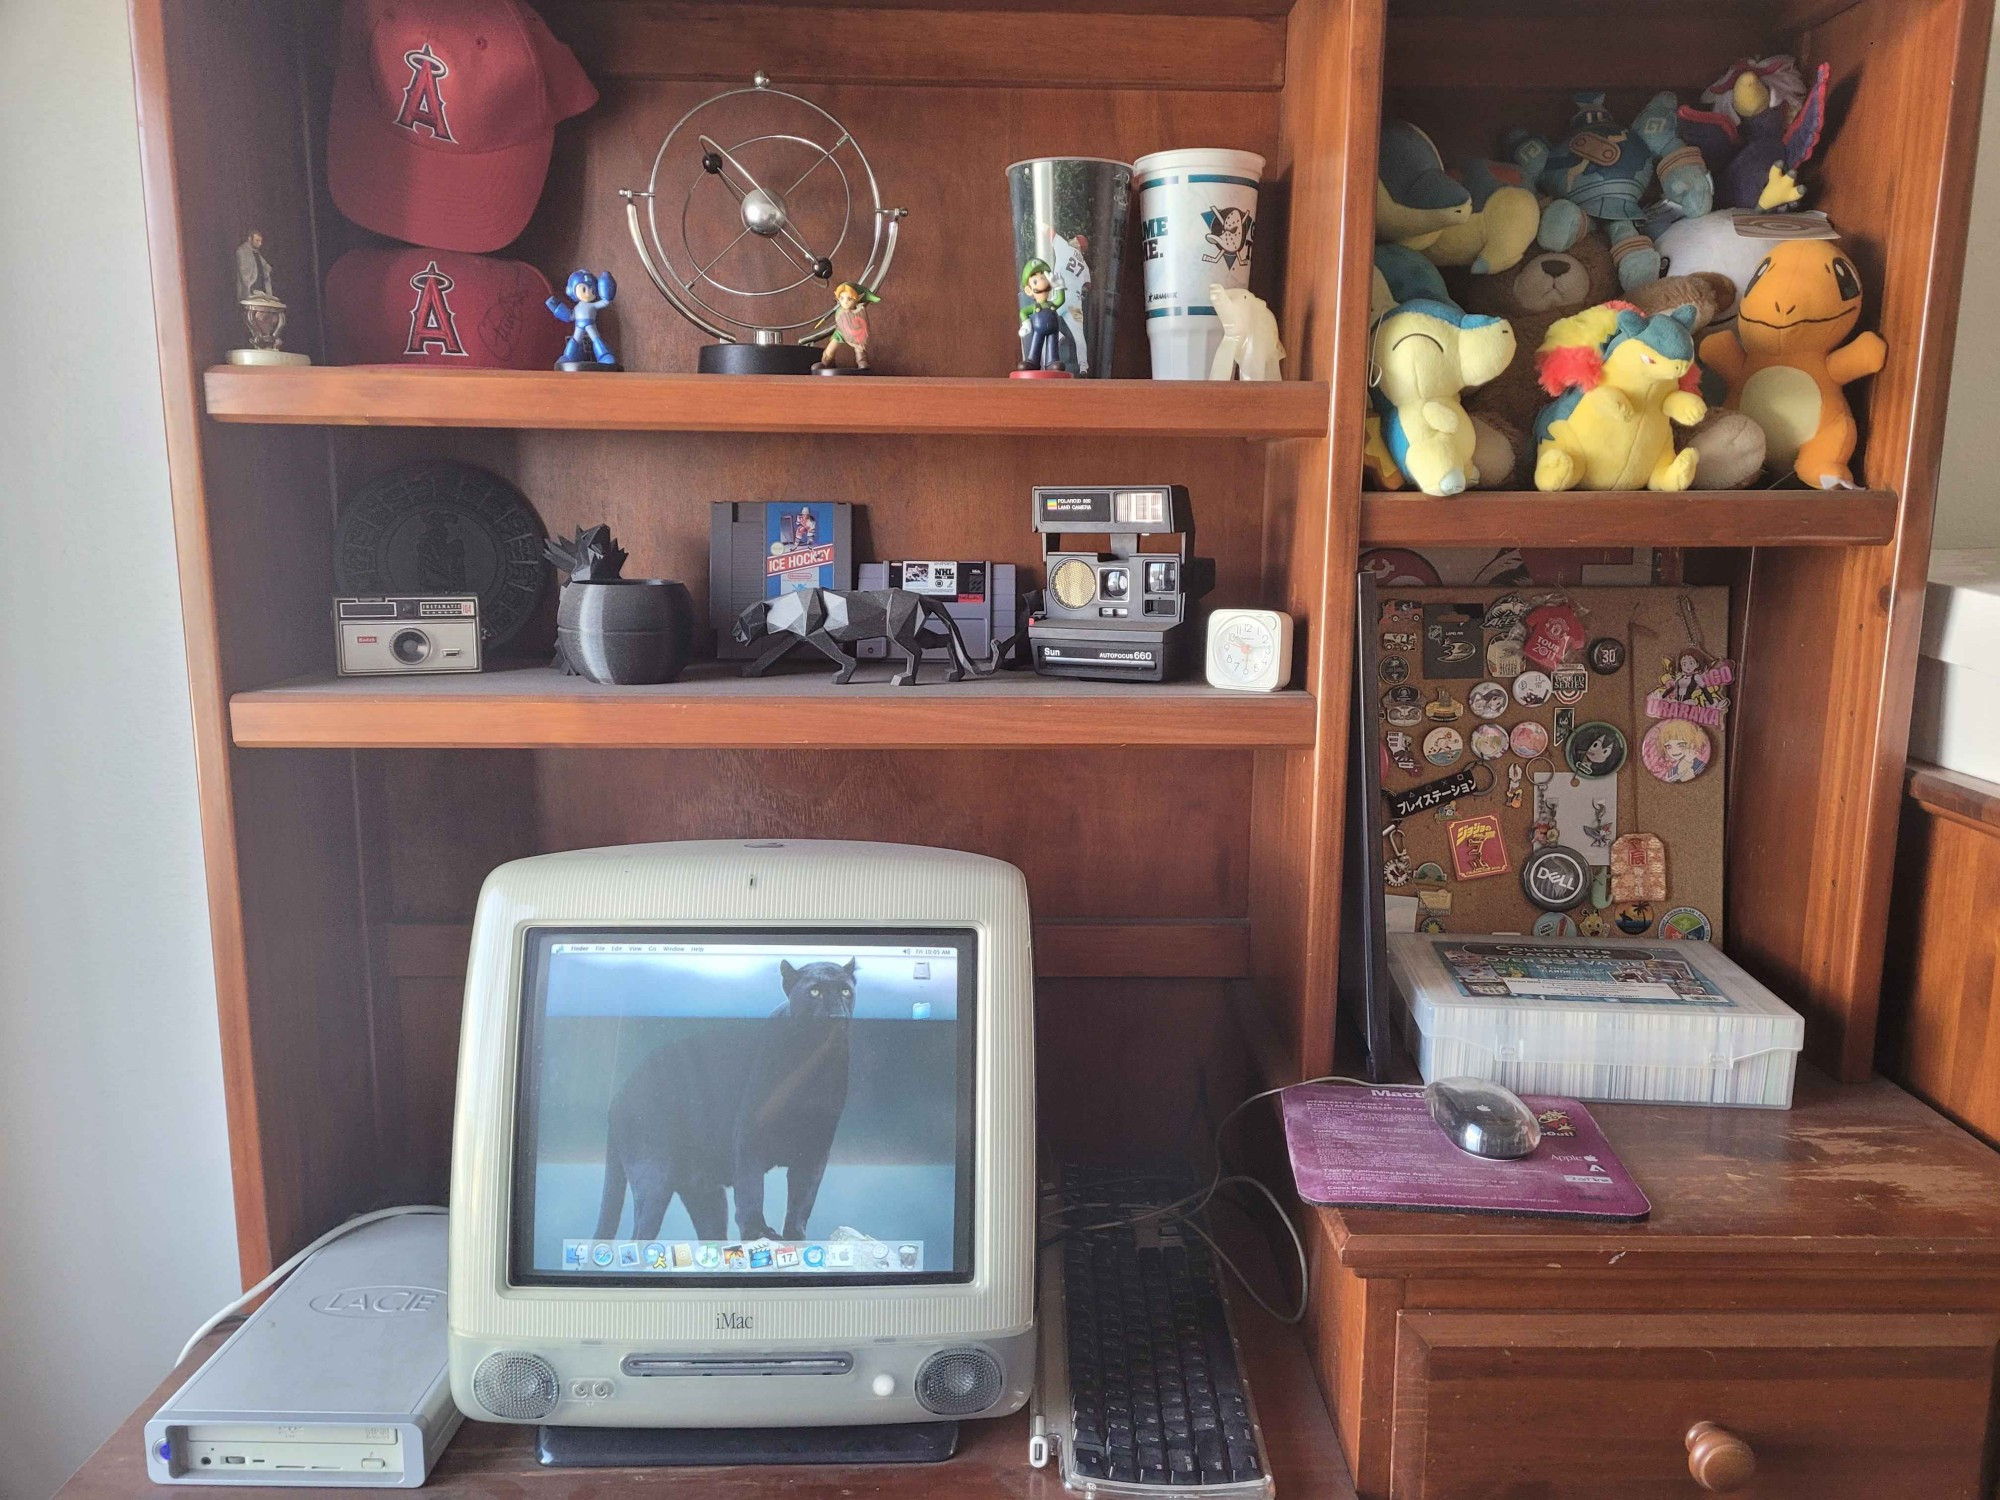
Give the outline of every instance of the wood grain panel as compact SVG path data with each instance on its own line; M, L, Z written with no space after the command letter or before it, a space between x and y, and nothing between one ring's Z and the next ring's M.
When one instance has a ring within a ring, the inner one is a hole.
M1393 1278L1365 1279L1340 1265L1324 1234L1313 1232L1308 1241L1314 1280L1307 1321L1310 1341L1316 1352L1316 1373L1361 1495L1375 1497L1388 1495L1394 1393L1393 1374L1397 1325L1405 1284Z
M831 667L817 660L761 679L743 679L735 665L697 667L675 683L653 687L605 687L536 666L421 679L308 678L231 698L232 727L238 746L402 748L493 747L871 748L889 743L911 749L1133 745L1244 747L1312 743L1314 705L1304 692L1249 694L1192 684L1102 684L1011 673L947 684L933 667L927 681L899 688L890 685L891 665L867 666L845 686L831 681Z
M1150 380L1016 381L1005 378L884 377L877 379L636 373L582 378L554 371L448 370L394 366L267 368L216 366L203 374L206 409L214 419L231 423L695 432L826 433L847 435L1077 433L1098 437L1265 437L1306 435L1325 431L1330 390L1316 382L1154 382Z
M602 751L541 751L536 758L542 848L549 850L684 838L848 838L917 843L981 853L1006 860L1025 871L1036 919L1235 918L1246 915L1249 855L1245 838L1251 772L1247 756L1227 751L966 752L949 758L897 752L686 752L667 755Z
M1443 547L1451 546L1540 547L1615 545L1663 547L1837 546L1887 542L1895 532L1897 503L1893 492L1859 491L1830 495L1807 491L1691 492L1675 495L1544 494L1483 491L1449 498L1410 494L1364 494L1361 498L1361 541L1364 546Z
M1283 14L1188 14L1175 7L1147 14L1086 4L1029 16L999 5L928 6L922 11L850 4L817 4L808 18L792 5L732 4L726 7L641 0L610 4L558 0L543 6L552 29L574 47L594 79L696 79L746 85L760 68L781 87L853 82L971 86L1079 87L1176 86L1275 90L1284 78ZM1061 36L1060 46L1038 43L1052 31Z
M1989 1142L2000 1144L2000 920L2000 788L1989 785L1981 798L1971 777L1945 781L1942 774L1928 769L1912 778L1912 798L1905 805L1890 925L1879 1060L1883 1070Z
M1858 1500L1901 1492L1972 1499L1980 1494L1999 1325L1993 1319L1838 1316L1674 1316L1404 1313L1399 1329L1392 1489L1399 1500L1465 1500L1515 1492L1555 1500L1684 1496L1696 1493L1685 1436L1696 1422L1713 1421L1752 1447L1756 1476L1735 1494Z
M1894 489L1901 501L1896 539L1886 546L1833 552L1760 550L1753 565L1736 733L1759 751L1741 762L1732 796L1730 919L1736 956L1805 1012L1810 1053L1845 1078L1860 1079L1870 1071L1914 673L1992 7L1963 0L1918 0L1911 4L1855 6L1813 30L1805 51L1833 67L1833 108L1819 203L1843 230L1870 293L1865 318L1884 335L1891 352L1882 374L1848 391L1865 423L1862 468L1869 482ZM1905 167L1914 160L1938 165L1914 178Z
M1266 477L1266 591L1297 617L1306 660L1303 681L1316 698L1317 740L1311 752L1260 755L1251 833L1261 855L1255 866L1253 958L1262 1002L1273 1009L1274 1031L1296 1059L1288 1080L1325 1072L1332 1059L1353 588L1363 411L1351 394L1366 388L1368 287L1372 273L1372 203L1381 79L1382 15L1379 0L1301 0L1292 13L1288 55L1295 61L1284 96L1278 174L1287 183L1285 338L1298 372L1331 380L1337 394L1328 437L1273 445Z
M317 326L310 219L299 187L308 172L295 99L282 89L216 90L214 78L284 80L295 61L290 8L237 1L196 7L135 0L131 8L134 64L171 489L180 570L241 1268L247 1283L316 1232L373 1199L375 1111L368 1039L373 1022L361 941L351 766L345 754L287 755L251 766L231 761L225 697L235 685L304 669L324 650L324 623L290 607L298 599L326 599L330 578L323 444L309 432L218 434L199 422L199 370L247 336L233 296L234 245L260 226L292 314L287 334L310 348Z
M1034 935L1036 977L1090 979L1145 977L1168 979L1239 979L1248 973L1248 927L1244 921L1151 921L1123 923L1056 919L1035 924ZM464 979L471 929L460 923L391 923L381 930L385 969L396 979L445 978Z
M1913 761L1908 768L1908 794L1911 800L1935 814L1956 817L2000 831L2000 785L1966 773Z

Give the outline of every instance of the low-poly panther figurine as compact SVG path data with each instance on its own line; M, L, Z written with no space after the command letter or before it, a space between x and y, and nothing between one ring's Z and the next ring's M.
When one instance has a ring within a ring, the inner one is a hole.
M915 683L924 647L940 643L928 630L941 630L949 653L947 681L960 681L966 674L987 675L998 665L998 647L983 664L972 661L957 625L939 599L902 589L844 591L814 588L787 592L774 599L756 601L740 613L732 633L740 645L768 635L776 642L743 670L745 676L758 676L801 643L810 644L840 666L833 680L843 685L851 680L859 658L843 648L870 639L885 639L892 654L901 658L905 667L890 680L898 687Z

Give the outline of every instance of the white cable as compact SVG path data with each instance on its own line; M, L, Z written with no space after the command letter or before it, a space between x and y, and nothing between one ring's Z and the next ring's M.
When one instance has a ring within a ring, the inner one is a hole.
M286 1277L315 1252L337 1239L368 1224L392 1217L409 1214L446 1215L447 1208L430 1205L407 1205L368 1212L345 1221L314 1240L201 1325L183 1347L174 1363L176 1367L183 1363L202 1340L223 1323L241 1315L244 1309Z
M1246 1174L1226 1175L1221 1144L1227 1127L1249 1106L1297 1087L1321 1084L1339 1084L1378 1089L1420 1089L1422 1085L1381 1084L1342 1075L1323 1075L1293 1084L1266 1089L1244 1098L1221 1118L1214 1132L1212 1146L1216 1159L1214 1173L1208 1185L1170 1204L1125 1204L1118 1207L1133 1210L1128 1216L1082 1225L1060 1224L1053 1236L1040 1242L1044 1247L1071 1234L1137 1226L1154 1219L1169 1218L1198 1234L1259 1307L1280 1321L1292 1324L1302 1321L1309 1307L1309 1259L1297 1229L1276 1194L1260 1180ZM1221 1187L1240 1182L1256 1188L1271 1204L1294 1244L1300 1266L1301 1290L1297 1310L1290 1314L1278 1312L1251 1284L1247 1276L1193 1218L1205 1209ZM1054 1210L1058 1221L1070 1211L1068 1205L1057 1205ZM1040 1228L1051 1228L1045 1217Z

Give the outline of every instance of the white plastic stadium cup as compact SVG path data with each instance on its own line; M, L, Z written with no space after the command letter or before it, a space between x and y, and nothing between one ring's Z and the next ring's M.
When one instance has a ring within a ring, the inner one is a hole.
M1149 154L1134 164L1139 193L1145 292L1145 313L1154 379L1205 379L1223 334L1209 295L1212 285L1247 288L1250 276L1259 184L1265 158L1252 152L1220 149L1183 149Z

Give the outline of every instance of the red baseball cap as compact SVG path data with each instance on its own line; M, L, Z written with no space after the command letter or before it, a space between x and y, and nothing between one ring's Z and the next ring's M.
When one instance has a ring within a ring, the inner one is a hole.
M566 344L567 330L544 306L552 288L540 271L522 262L449 251L398 247L356 249L339 258L327 274L324 319L335 364L403 364L450 368L550 369Z
M493 251L514 240L526 226L544 186L556 124L591 107L599 96L573 55L522 0L346 0L328 135L329 186L336 205L364 228L417 244L469 252Z

